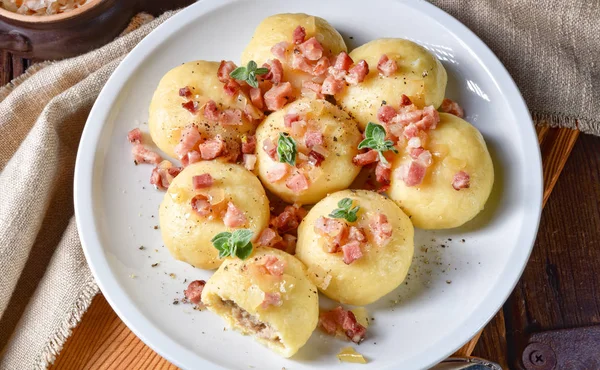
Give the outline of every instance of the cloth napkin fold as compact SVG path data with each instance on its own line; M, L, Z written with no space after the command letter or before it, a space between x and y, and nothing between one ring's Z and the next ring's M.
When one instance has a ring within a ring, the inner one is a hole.
M171 16L170 12L138 28L141 18L128 30L135 29L102 48L78 57L57 62L34 65L26 74L0 90L0 349L0 369L43 369L51 364L92 300L98 289L84 258L73 215L72 184L76 153L81 133L92 105L105 82L127 53L148 33ZM514 0L508 1L486 0L431 0L434 4L448 11L476 32L494 51L505 64L521 89L537 123L565 126L600 135L600 123L594 108L600 107L600 72L598 68L600 49L600 2L596 0Z

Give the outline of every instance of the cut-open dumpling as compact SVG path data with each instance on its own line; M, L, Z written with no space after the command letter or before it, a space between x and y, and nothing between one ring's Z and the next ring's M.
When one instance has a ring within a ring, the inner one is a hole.
M305 266L293 256L276 249L262 247L256 249L253 255L244 261L236 258L228 258L208 281L202 292L202 301L210 310L223 318L230 326L246 335L252 335L256 340L284 357L289 357L296 353L307 341L316 327L319 313L317 289L307 277Z
M356 305L364 305L374 302L400 285L406 276L411 263L414 250L414 230L409 218L393 201L375 192L363 190L345 190L327 196L312 208L299 226L296 256L308 267L309 275L325 295L342 303Z
M191 264L196 267L208 269L216 268L223 262L218 257L218 252L211 243L212 237L221 232L243 228L252 230L256 239L263 229L268 226L270 216L268 199L257 177L239 165L214 161L204 161L188 165L171 183L165 195L159 211L161 233L164 243L174 258Z

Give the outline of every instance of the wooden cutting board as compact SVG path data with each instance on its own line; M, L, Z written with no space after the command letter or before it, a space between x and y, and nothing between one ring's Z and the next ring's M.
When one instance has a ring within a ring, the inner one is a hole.
M83 317L81 322L74 330L51 369L81 369L85 368L102 369L178 369L147 346L131 332L113 311L103 296L99 294L94 299L89 309ZM545 126L537 128L538 137L542 153L544 182L544 194L543 203L545 204L566 162L580 132L572 130L551 128ZM494 345L506 349L506 339L503 325L497 324L505 322L502 309L484 330L486 337L493 338ZM483 332L479 332L475 337L456 352L456 356L470 356ZM504 364L506 359L490 359Z

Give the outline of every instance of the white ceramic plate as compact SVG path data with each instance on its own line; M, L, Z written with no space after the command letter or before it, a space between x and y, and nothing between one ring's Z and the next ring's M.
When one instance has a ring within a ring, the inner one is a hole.
M491 198L482 213L464 227L447 232L416 232L416 254L410 276L401 287L367 308L375 320L368 332L368 339L357 347L375 369L427 369L449 355L467 341L491 319L511 292L526 263L535 238L541 209L542 181L540 156L535 133L529 114L518 90L507 72L490 50L462 24L425 1L357 0L260 1L204 0L182 11L153 32L136 47L116 70L102 91L90 115L80 144L75 175L75 204L78 226L87 259L102 291L119 316L142 340L167 359L185 369L298 369L321 368L363 369L364 365L340 364L334 354L347 344L315 332L305 347L292 359L282 359L249 338L232 331L225 331L221 319L209 312L194 311L189 305L173 304L174 299L183 297L184 280L207 279L210 273L173 260L162 245L156 210L164 194L149 185L150 165L134 166L130 157L130 145L126 139L127 131L139 125L145 132L149 103L154 90L163 74L183 62L198 59L237 61L256 26L267 15L284 12L303 12L324 17L341 32L350 48L380 37L404 37L420 43L438 56L448 71L447 96L460 102L467 112L467 117L483 134L494 159L496 180Z

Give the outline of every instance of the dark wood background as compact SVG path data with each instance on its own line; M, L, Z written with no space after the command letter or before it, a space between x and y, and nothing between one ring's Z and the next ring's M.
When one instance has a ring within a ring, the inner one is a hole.
M517 368L523 347L527 342L529 333L538 331L578 327L600 323L600 138L576 133L565 129L538 128L544 162L547 203L542 216L538 237L528 265L515 290L501 312L488 324L475 348L473 355L495 361L507 368ZM112 311L100 294L91 305L96 308L88 312L66 345L53 368L122 368L125 362L128 368L170 368L171 366L133 336ZM2 86L23 73L32 62L1 52L0 82Z

